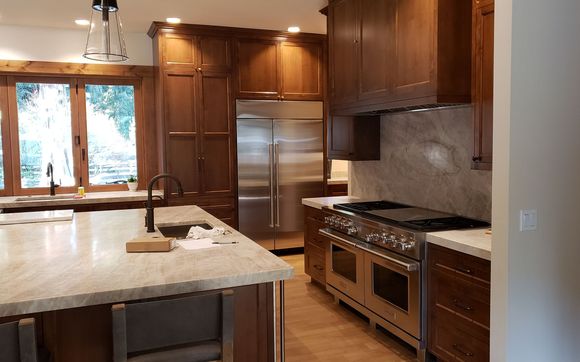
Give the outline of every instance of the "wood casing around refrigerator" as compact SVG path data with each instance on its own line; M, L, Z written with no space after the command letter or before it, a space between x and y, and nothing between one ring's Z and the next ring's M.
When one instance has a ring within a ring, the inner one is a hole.
M276 31L154 22L148 33L153 40L155 75L155 98L158 157L161 171L171 173L181 180L185 194L185 198L178 198L174 186L168 183L164 184L165 193L169 196L169 205L195 204L234 227L238 227L237 202L237 161L235 115L235 98L321 100L325 81L325 36L314 34L293 34ZM273 44L273 48L264 54L260 45Z

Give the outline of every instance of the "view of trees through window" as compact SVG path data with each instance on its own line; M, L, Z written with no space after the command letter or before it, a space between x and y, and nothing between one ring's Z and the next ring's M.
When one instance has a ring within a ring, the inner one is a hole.
M86 118L86 134L81 134L79 139L87 139L87 149L83 161L73 158L73 147L77 137L75 123L78 118L71 115L71 83L52 83L16 82L16 87L21 183L22 188L48 187L50 179L46 175L48 162L53 164L55 182L63 186L75 186L81 175L75 174L82 170L89 176L89 181L82 184L103 185L125 183L128 177L137 173L135 102L135 90L133 85L84 84L85 97L79 96L79 102L85 102ZM3 186L3 167L0 181ZM80 162L76 168L74 162ZM78 130L85 129L79 125Z
M75 186L74 164L72 150L72 130L70 92L70 84L26 83L18 82L16 86L20 159L21 184L23 188L45 187L49 186L49 180L46 176L46 167L50 161L53 165L55 182L63 186Z
M129 175L137 175L136 141L134 95L134 87L123 85L90 85L85 85L86 101L89 170L89 182L93 185L100 185L120 183L125 183Z

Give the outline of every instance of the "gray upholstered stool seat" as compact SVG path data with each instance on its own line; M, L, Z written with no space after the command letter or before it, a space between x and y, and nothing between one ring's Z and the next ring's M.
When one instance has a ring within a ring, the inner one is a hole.
M113 330L114 362L172 362L233 361L233 328L234 318L233 291L229 290L223 292L199 295L180 298L125 304L114 305L112 310L113 316Z
M37 362L37 352L34 319L29 318L18 321L0 324L0 361L5 362Z

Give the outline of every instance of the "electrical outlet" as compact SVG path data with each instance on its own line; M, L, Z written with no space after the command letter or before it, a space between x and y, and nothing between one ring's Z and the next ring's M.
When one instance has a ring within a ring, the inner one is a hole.
M535 209L529 209L527 210L520 210L520 231L533 231L537 229L538 218L537 215L537 210Z

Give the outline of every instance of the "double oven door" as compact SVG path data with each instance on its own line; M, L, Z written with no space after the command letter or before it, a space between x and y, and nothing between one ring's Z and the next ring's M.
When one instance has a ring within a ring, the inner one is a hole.
M421 263L389 251L354 239L329 229L323 229L319 232L330 240L330 245L326 252L326 279L328 284L339 291L417 339L421 339Z
M378 250L378 247L366 250L364 261L365 283L365 306L380 316L416 338L421 339L421 263L385 250Z
M356 243L340 236L336 233L328 229L324 229L319 232L330 240L329 245L326 251L326 279L327 283L342 293L359 303L364 305L365 292L364 267L364 251L356 247Z

